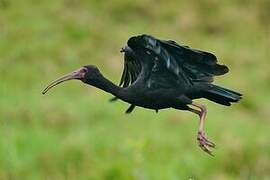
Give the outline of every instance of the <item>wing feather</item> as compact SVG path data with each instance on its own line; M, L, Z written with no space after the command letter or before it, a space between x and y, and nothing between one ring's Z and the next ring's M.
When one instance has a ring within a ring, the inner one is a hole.
M119 86L126 87L127 87L134 82L135 82L141 70L141 66L140 63L129 54L127 53L125 53L124 58L124 67L123 71L119 85Z
M152 50L161 60L168 71L183 79L185 83L189 84L193 84L195 82L209 82L209 83L213 81L213 77L218 75L222 75L228 72L230 70L226 66L217 64L217 59L215 55L211 53L191 48L187 46L182 46L171 40L165 41L167 40L161 40L155 39L157 42L153 43L153 36L145 36L146 44L147 44L147 40L150 45L147 45L146 46L148 50Z
M175 42L173 41L166 41L162 40L158 42L160 42L160 46L162 46L162 50L164 47L164 51L167 51L169 55L170 54L177 59L178 65L182 66L182 67L190 76L192 80L197 81L207 81L212 82L213 80L213 76L218 75L222 75L228 72L229 70L226 66L217 64L217 59L215 55L211 53L195 49L193 49L187 46L181 46Z

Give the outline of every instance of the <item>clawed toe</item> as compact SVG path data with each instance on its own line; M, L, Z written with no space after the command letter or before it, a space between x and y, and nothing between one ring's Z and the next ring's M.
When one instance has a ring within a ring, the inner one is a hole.
M202 132L198 132L198 134L197 138L200 148L207 153L212 156L213 156L212 151L210 148L215 148L215 144L207 139L204 133Z

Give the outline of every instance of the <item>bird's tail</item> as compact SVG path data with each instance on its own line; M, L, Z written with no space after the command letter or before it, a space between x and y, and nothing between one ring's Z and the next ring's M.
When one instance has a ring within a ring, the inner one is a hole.
M223 105L229 106L232 104L230 103L238 102L241 98L242 94L239 93L222 87L211 84L211 85L208 90L204 92L204 97L210 100Z

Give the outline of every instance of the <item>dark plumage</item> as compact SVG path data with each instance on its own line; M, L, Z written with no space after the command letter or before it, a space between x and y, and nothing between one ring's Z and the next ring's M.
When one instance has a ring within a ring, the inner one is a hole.
M72 79L78 79L86 83L101 89L114 95L113 101L120 99L126 102L130 103L130 107L126 110L126 114L132 112L135 106L139 106L158 111L159 109L172 108L183 110L187 110L200 115L200 124L197 137L200 147L211 155L210 147L215 147L214 143L210 142L205 136L203 127L206 113L206 107L192 100L199 98L205 98L222 105L230 106L234 102L241 100L241 94L225 88L211 84L214 76L223 75L229 71L227 66L217 64L217 60L216 56L210 53L194 49L187 46L182 46L171 40L160 40L148 35L133 36L128 40L127 45L120 51L124 53L124 68L119 86L114 85L112 82L103 77L97 68L93 65L85 66L78 70L55 81L46 88L42 93L46 93L52 87L64 81Z

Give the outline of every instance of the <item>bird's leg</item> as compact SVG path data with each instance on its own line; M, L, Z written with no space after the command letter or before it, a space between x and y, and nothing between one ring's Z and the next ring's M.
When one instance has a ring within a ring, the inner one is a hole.
M211 155L213 155L211 149L209 148L214 148L215 146L215 144L207 139L207 138L204 131L204 127L205 119L207 111L206 107L203 105L199 104L193 101L191 105L195 107L201 109L199 110L191 108L189 108L189 112L190 111L199 115L200 119L198 133L197 138L200 148L206 152Z

